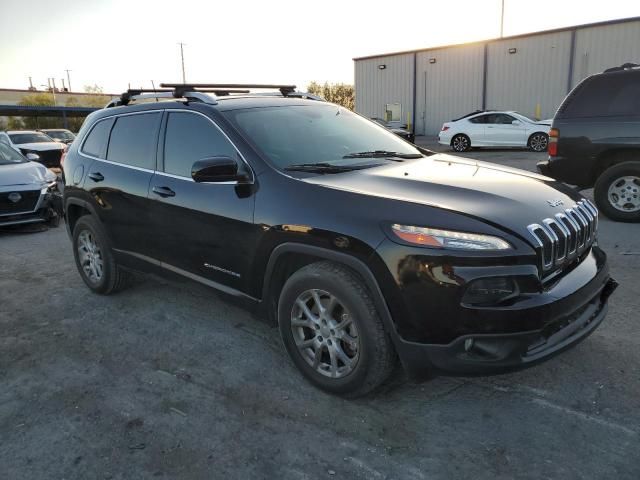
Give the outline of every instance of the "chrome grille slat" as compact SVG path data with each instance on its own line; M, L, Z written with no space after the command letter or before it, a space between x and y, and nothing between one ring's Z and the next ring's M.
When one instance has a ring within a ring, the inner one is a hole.
M596 238L598 222L598 213L596 207L588 200L584 199L562 212L556 214L552 217L543 219L538 223L531 224L527 228L534 240L543 270L548 270L559 267L568 261L577 257L589 248Z

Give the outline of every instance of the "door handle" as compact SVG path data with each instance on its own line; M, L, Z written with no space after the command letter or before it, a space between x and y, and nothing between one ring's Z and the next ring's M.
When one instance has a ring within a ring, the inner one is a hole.
M175 192L169 188L168 187L160 186L154 186L152 189L153 192L162 197L171 197L175 196Z
M95 182L99 182L104 180L104 176L101 173L97 172L93 172L87 175L91 179Z

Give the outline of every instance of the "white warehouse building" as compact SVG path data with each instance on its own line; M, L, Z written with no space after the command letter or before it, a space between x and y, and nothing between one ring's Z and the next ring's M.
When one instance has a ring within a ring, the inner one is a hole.
M409 125L417 135L436 135L443 123L476 110L514 110L539 119L551 118L568 92L586 76L627 63L640 63L640 17L570 27L473 43L355 58L355 108L358 113Z

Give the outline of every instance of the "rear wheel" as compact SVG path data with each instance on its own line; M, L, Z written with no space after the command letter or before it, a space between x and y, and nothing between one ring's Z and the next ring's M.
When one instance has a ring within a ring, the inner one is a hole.
M281 335L286 348L296 366L311 383L328 392L351 397L363 395L376 388L388 378L394 367L396 357L391 341L385 331L371 296L361 280L351 271L337 264L326 262L320 262L301 268L289 278L282 289L278 305L278 321Z
M602 173L597 180L594 189L595 202L602 213L613 220L624 222L640 222L640 161L619 163L609 168Z
M548 146L548 135L542 132L538 132L531 135L528 141L528 145L530 149L536 152L543 152L547 150Z
M454 151L459 152L465 152L471 150L471 143L469 137L463 134L457 134L452 138L451 142L451 146Z
M108 294L113 293L125 287L129 278L130 274L122 269L116 262L109 240L98 221L89 215L85 215L78 220L73 231L73 244L75 261L79 272L84 282L92 291L102 294Z

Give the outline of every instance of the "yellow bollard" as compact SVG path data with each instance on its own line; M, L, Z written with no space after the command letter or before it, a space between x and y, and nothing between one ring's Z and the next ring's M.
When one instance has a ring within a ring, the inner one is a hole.
M535 113L535 119L539 121L541 118L541 107L540 103L538 103L536 104Z

